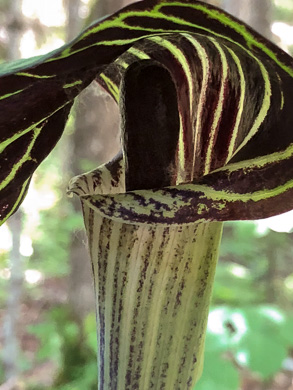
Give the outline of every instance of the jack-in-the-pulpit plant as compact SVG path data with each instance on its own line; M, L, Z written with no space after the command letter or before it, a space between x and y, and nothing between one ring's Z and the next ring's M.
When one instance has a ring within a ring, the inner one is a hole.
M198 1L176 0L146 0L135 3L92 25L71 43L47 55L2 66L0 78L0 218L2 222L15 212L24 198L33 172L55 145L61 135L74 99L94 79L120 104L122 152L110 162L71 181L68 193L76 193L81 198L93 267L97 304L99 390L150 389L191 389L199 378L202 368L206 322L223 221L269 217L293 209L293 59L287 54L243 23L221 10Z

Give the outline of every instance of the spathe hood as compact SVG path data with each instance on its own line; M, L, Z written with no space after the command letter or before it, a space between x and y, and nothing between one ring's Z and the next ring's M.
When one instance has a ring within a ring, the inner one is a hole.
M0 74L0 159L1 173L0 196L0 218L2 223L18 208L24 197L33 172L44 158L49 154L62 134L74 98L95 78L118 102L123 72L115 72L124 66L114 62L124 54L125 69L134 62L151 60L168 71L167 83L175 87L180 130L174 136L178 145L172 163L182 164L182 174L177 176L173 186L157 188L126 187L126 194L102 197L98 194L89 201L103 213L123 219L123 208L132 209L125 219L138 223L187 223L197 221L263 218L293 209L292 188L293 184L292 149L293 138L291 127L293 122L292 101L293 79L293 61L291 57L243 23L221 10L198 1L170 1L146 0L131 5L91 26L69 44L47 55L6 65ZM129 155L124 138L123 153L128 162ZM133 90L133 86L125 85L125 95ZM131 111L131 104L122 108L126 113ZM139 55L131 54L131 48L138 50ZM150 42L161 51L150 49ZM180 86L180 81L189 90L184 91ZM136 59L128 60L133 55Z

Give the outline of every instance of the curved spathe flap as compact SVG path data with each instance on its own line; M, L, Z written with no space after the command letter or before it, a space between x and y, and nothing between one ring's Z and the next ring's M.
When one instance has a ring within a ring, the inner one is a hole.
M94 193L90 195L85 191L83 193L79 192L82 201L89 207L104 216L122 222L136 224L160 224L164 225L179 224L186 224L199 222L257 219L271 216L291 210L293 206L293 143L287 150L271 155L269 159L261 157L257 159L229 165L203 177L198 183L183 184L173 187L167 187L155 190L134 191L112 195ZM91 182L92 172L80 178L79 185Z

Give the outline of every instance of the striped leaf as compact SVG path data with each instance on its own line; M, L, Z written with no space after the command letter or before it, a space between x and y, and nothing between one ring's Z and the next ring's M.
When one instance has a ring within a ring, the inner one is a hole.
M176 188L167 188L142 194L134 192L115 198L97 198L92 201L94 207L99 207L102 213L123 219L120 212L131 202L131 210L127 218L131 221L168 224L172 218L178 223L200 220L223 220L265 217L291 209L293 205L290 180L292 173L291 143L293 67L292 58L244 24L223 11L198 1L146 0L134 4L92 25L72 42L47 55L2 66L0 70L0 221L5 221L18 207L24 198L32 173L55 145L62 133L73 99L95 78L106 87L118 103L121 78L114 70L127 68L132 61L153 59L169 67L177 89L180 130L177 153L181 168L176 174ZM148 211L141 213L142 197L149 206ZM185 91L180 88L180 80L184 80ZM192 170L185 168L191 162ZM157 54L151 47L157 47ZM181 186L188 181L189 186ZM187 212L186 204L191 207Z
M133 171L133 162L129 161L128 152L129 126L124 124L128 109L135 131L134 146L138 141L138 128L143 133L144 122L148 127L148 122L142 112L146 94L142 93L142 102L139 108L139 93L132 98L133 104L126 110L124 106L127 98L128 79L133 80L136 73L131 69L159 64L169 71L176 87L179 121L179 138L173 137L177 142L175 162L165 168L168 173L172 172L172 186L164 186L159 182L150 187L144 178L143 185L126 187L126 193L102 195L98 192L83 196L83 202L103 215L121 222L144 224L186 224L197 222L264 218L293 209L292 187L293 183L293 147L290 130L293 118L285 102L291 101L292 91L288 90L272 62L263 62L251 52L243 49L237 45L207 36L185 33L176 33L146 38L138 42L112 64L99 76L99 80L119 103L118 97L122 95L121 112L123 126L127 128L122 133L125 152L124 157ZM153 170L151 161L146 171L149 175ZM146 159L141 151L142 158L138 166ZM168 177L160 171L158 177ZM288 76L287 84L293 81ZM162 162L153 165L162 167ZM154 149L151 145L144 150ZM158 143L154 133L152 138ZM134 148L130 155L136 154ZM141 177L143 173L133 175ZM149 134L152 127L149 123ZM154 160L153 151L150 155Z

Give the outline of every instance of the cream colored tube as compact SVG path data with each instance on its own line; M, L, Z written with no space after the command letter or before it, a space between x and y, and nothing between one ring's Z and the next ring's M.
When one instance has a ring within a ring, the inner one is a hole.
M104 217L91 207L88 202L83 202L84 216L93 268L97 307L99 390L152 389L181 390L192 389L202 372L205 333L210 300L222 229L222 222L204 223L181 226L165 226L136 225L118 222ZM87 179L87 190L94 181ZM99 179L100 186L103 181Z

